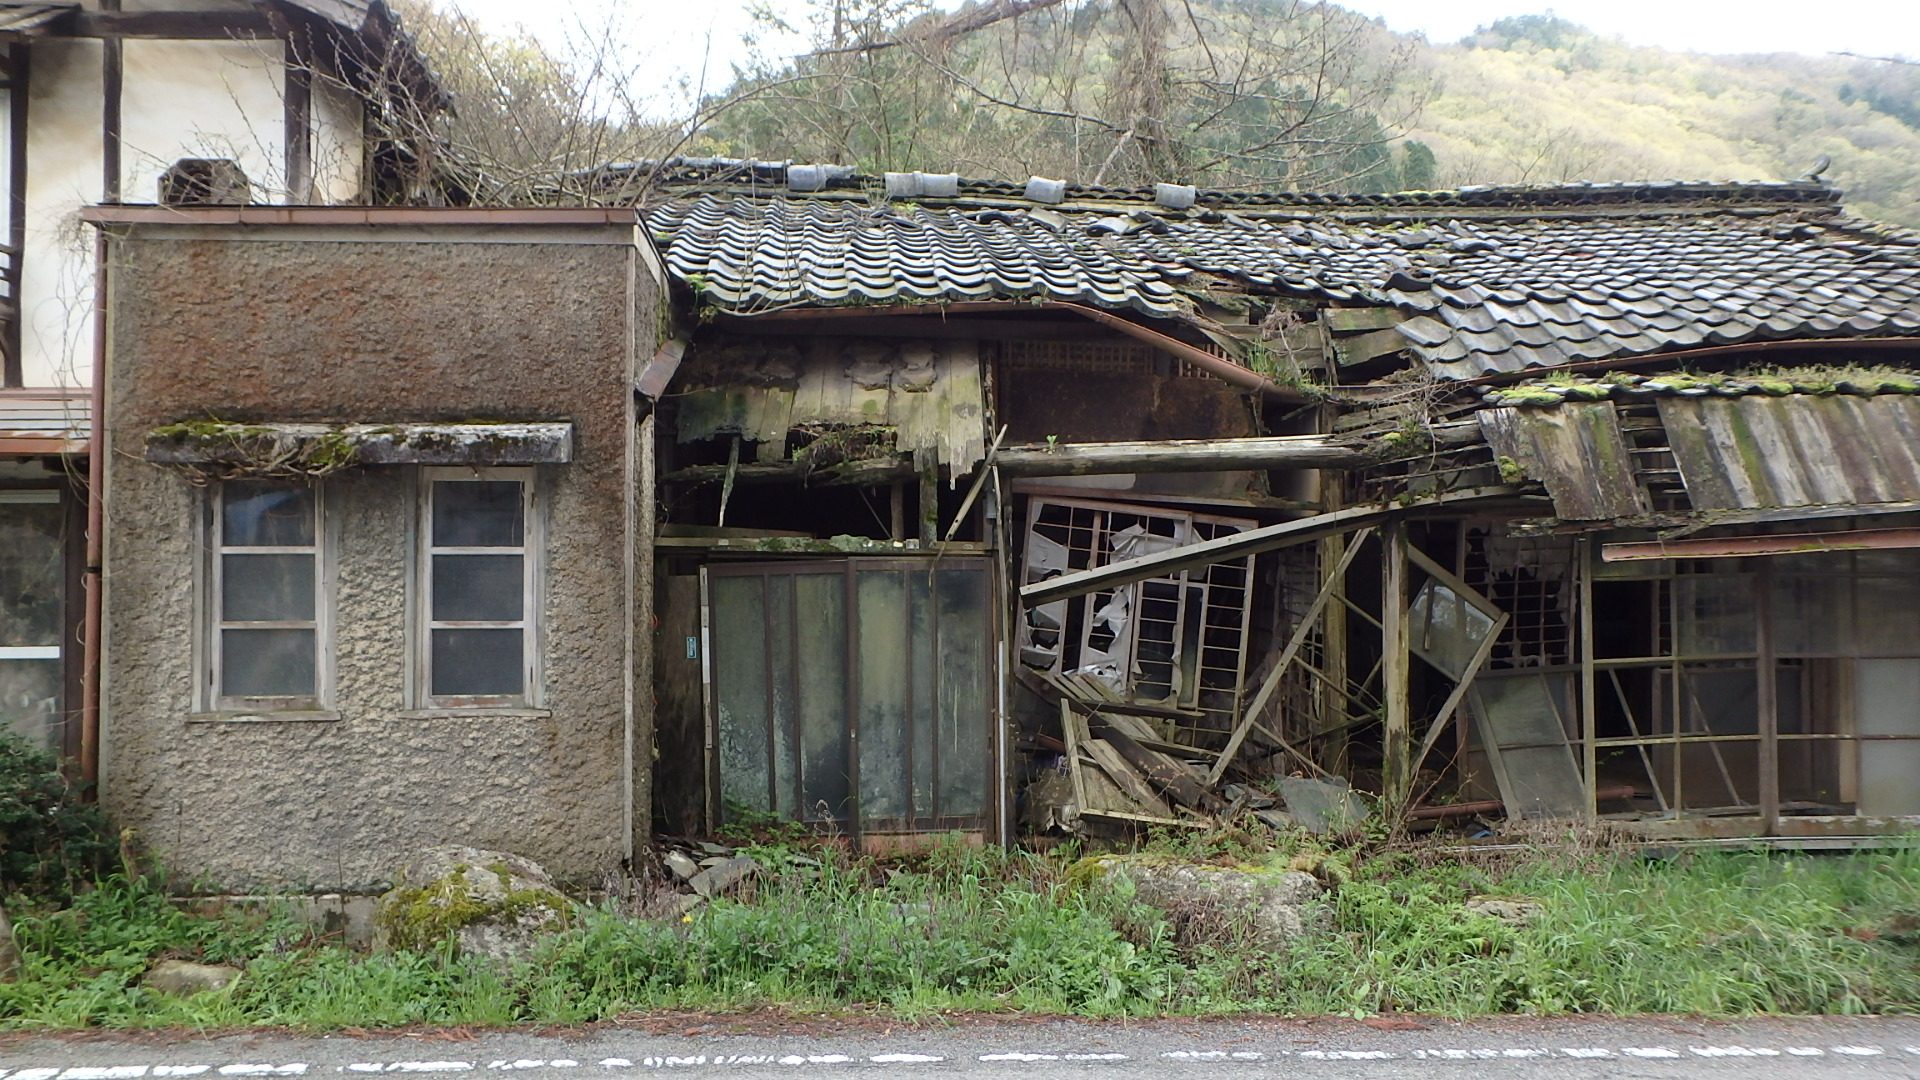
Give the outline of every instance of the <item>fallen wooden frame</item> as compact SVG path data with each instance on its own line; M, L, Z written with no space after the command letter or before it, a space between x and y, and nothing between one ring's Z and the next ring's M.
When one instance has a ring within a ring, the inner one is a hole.
M1408 506L1370 506L1354 507L1249 530L1027 584L1019 590L1021 604L1026 608L1176 573L1183 570L1317 540L1382 522L1411 510L1429 510L1517 495L1517 489L1501 486L1438 494Z

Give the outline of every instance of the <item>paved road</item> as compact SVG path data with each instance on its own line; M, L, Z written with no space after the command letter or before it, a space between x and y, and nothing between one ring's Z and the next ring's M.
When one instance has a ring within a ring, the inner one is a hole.
M879 1022L799 1024L764 1020L652 1022L649 1031L609 1026L563 1035L507 1032L293 1038L279 1035L12 1037L0 1042L0 1080L271 1080L276 1077L347 1080L397 1073L415 1080L606 1080L663 1074L748 1080L767 1077L1025 1078L1103 1076L1195 1080L1249 1076L1546 1080L1607 1077L1920 1078L1920 1019L1885 1018L1714 1023L1679 1020L1502 1020L1470 1023L1247 1020L1115 1023L1009 1020L890 1027Z

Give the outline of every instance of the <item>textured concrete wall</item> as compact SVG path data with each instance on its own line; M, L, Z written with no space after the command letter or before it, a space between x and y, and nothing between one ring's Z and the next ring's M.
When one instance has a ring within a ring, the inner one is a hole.
M638 254L613 228L549 242L439 242L430 228L408 242L346 243L213 227L216 240L134 230L110 251L109 460L102 800L119 823L135 827L180 880L218 889L366 889L388 876L397 860L423 845L452 842L517 851L578 882L616 871L628 847L627 806L647 806L644 769L630 769L626 713L633 704L641 761L652 745L648 699L630 694L646 641L632 642L628 552L645 548L652 515L631 512L646 497L632 460L631 369L652 350L658 297ZM207 415L229 420L387 421L478 418L574 421L575 463L541 469L538 492L548 514L545 715L408 715L406 603L414 470L375 469L327 478L327 512L338 537L333 722L193 721L193 582L200 494L178 474L140 461L142 435L156 425Z

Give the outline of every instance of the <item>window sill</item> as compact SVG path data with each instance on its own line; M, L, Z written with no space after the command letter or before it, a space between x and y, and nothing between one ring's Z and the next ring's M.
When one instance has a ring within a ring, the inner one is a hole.
M447 706L402 711L397 718L404 720L469 719L536 720L550 719L553 714L550 709L529 707L464 707Z
M252 723L287 723L334 722L340 720L340 713L332 710L289 709L285 710L235 710L196 712L188 715L187 722L197 724Z

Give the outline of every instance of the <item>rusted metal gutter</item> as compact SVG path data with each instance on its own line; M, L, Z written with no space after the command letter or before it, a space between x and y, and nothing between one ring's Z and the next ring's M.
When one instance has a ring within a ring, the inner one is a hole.
M102 616L105 453L104 449L107 337L106 296L107 274L107 241L104 233L95 233L94 334L91 381L91 412L88 444L87 515L84 577L84 605L82 639L81 723L79 754L80 772L84 788L97 796L99 773L99 750L103 623Z

